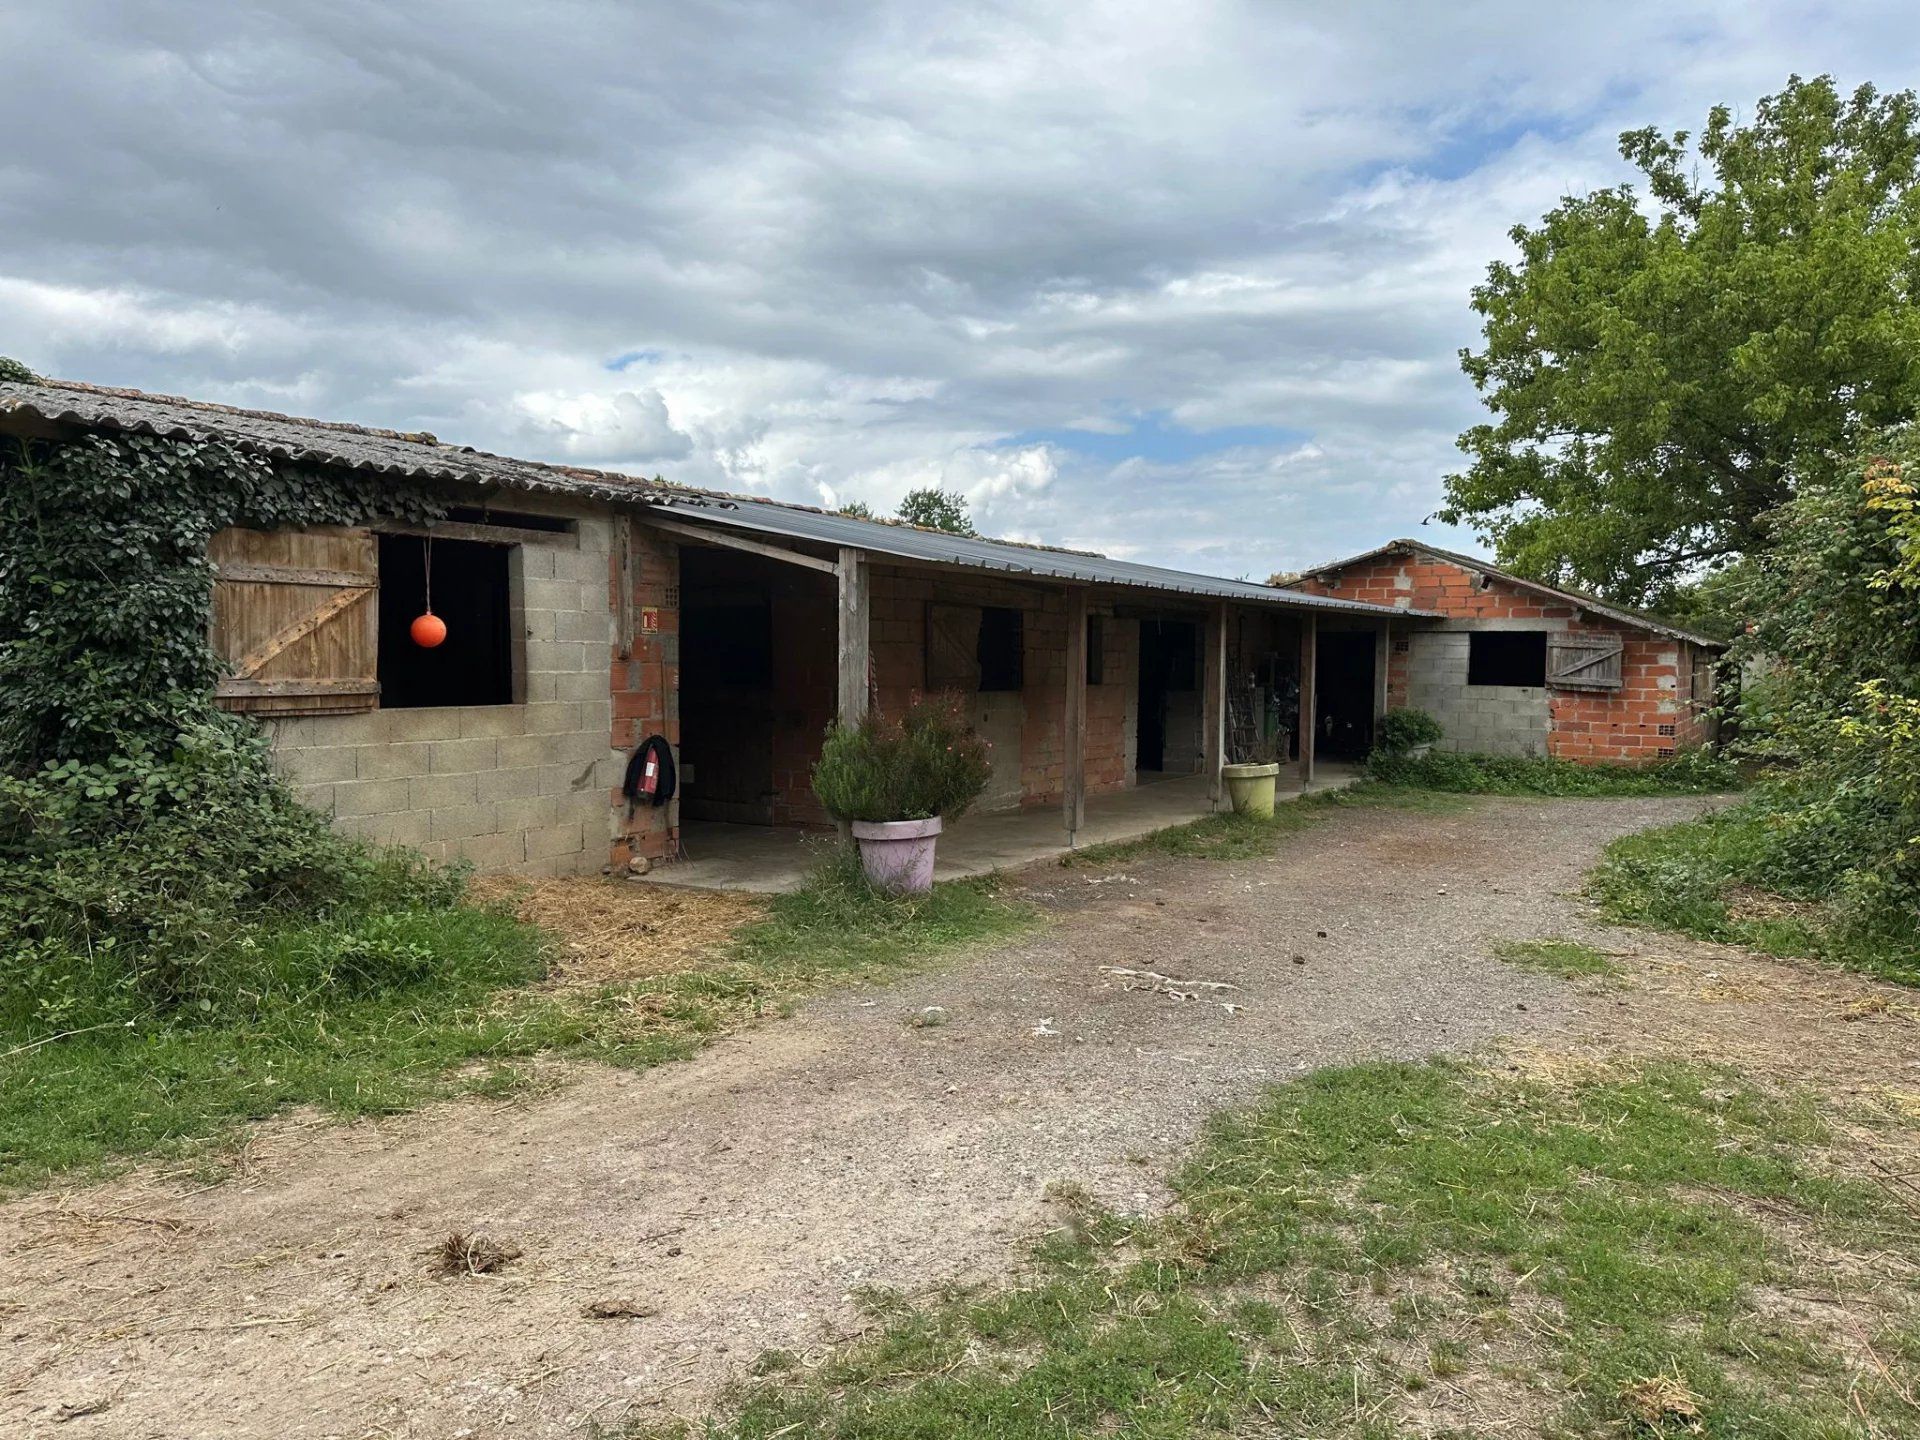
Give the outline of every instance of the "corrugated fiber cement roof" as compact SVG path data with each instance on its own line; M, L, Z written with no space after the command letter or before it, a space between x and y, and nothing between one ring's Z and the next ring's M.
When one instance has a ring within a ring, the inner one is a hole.
M1369 615L1422 613L1285 590L1255 582L1235 580L1112 559L1088 553L998 541L745 498L723 507L701 497L658 496L652 508L678 518L839 547L847 546L913 560L998 572L1018 577L1110 585L1277 606L1286 609L1353 613Z

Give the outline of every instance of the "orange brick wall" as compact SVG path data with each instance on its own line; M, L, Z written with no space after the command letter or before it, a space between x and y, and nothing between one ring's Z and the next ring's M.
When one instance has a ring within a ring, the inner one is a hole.
M1345 570L1331 586L1314 577L1301 580L1296 587L1310 592L1398 607L1440 612L1454 621L1538 622L1540 627L1576 634L1612 634L1622 639L1623 688L1615 692L1549 688L1548 754L1570 760L1648 763L1710 738L1709 720L1690 700L1693 668L1711 662L1710 653L1693 644L1582 613L1571 603L1561 603L1490 576L1484 585L1478 574L1446 560L1415 554L1381 556ZM1389 705L1408 703L1410 632L1396 628L1389 664ZM1413 628L1446 628L1446 622L1415 622Z
M1060 802L1063 796L1066 616L1064 594L1016 584L875 565L871 582L871 645L874 701L883 713L897 714L924 691L926 680L926 608L930 602L1015 608L1023 611L1023 727L1020 744L1021 804L1028 807ZM1138 626L1109 615L1103 618L1104 683L1087 688L1086 786L1089 794L1124 789L1133 782L1132 708L1137 686Z
M680 738L679 693L679 562L677 545L658 531L633 525L633 649L628 659L615 652L611 669L612 748L623 754L652 734L664 735L678 757ZM624 866L630 854L658 860L672 851L678 803L658 808L642 805L629 816L624 796L616 788L611 797L615 822L611 861L617 867ZM617 616L621 578L620 545L614 544L609 566L609 604ZM647 633L642 618L650 618L653 628Z

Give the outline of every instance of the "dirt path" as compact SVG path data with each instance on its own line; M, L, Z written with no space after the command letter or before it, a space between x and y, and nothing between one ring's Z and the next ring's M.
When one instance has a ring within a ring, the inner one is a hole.
M891 990L836 994L685 1063L636 1076L592 1069L561 1091L507 1106L467 1101L378 1125L277 1124L262 1130L243 1176L196 1193L142 1174L84 1192L37 1194L0 1209L0 1434L129 1437L549 1436L695 1409L767 1347L807 1352L857 1326L849 1290L1002 1274L1050 1218L1047 1183L1072 1180L1120 1209L1164 1204L1155 1183L1208 1112L1314 1065L1466 1048L1501 1035L1566 1047L1626 1026L1655 1033L1714 956L1647 961L1675 990L1586 991L1504 966L1487 955L1494 938L1598 933L1570 892L1608 837L1691 813L1693 801L1487 802L1459 815L1345 810L1270 860L1230 864L1152 860L1103 871L1041 869L1026 881L1058 918L1043 934ZM429 1252L455 1228L511 1237L526 1253L497 1277L445 1280L427 1274ZM1102 972L1105 965L1235 985L1180 1001ZM658 1310L646 1319L587 1319L583 1305L626 1298ZM936 1004L950 1023L913 1029L909 1017Z

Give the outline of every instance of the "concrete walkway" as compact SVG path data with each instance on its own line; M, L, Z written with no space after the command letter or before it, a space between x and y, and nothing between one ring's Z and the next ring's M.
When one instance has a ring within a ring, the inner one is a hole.
M820 845L832 842L831 831L693 821L683 827L684 860L655 867L645 881L694 888L779 893L798 889ZM949 828L939 840L936 878L946 880L1019 867L1063 853L1068 849L1059 806L969 814ZM1127 790L1088 798L1081 846L1128 840L1205 816L1210 810L1205 776L1193 775L1151 781ZM1358 779L1358 766L1318 765L1312 792L1343 788ZM1281 789L1280 800L1299 799L1298 787ZM1283 787L1296 777L1282 772Z

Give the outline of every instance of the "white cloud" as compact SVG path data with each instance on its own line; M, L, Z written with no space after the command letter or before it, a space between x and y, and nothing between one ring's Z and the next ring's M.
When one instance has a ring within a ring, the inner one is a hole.
M860 499L885 512L918 484L962 489L988 529L1230 573L1262 575L1413 529L1436 508L1457 432L1481 413L1454 355L1476 335L1466 295L1515 222L1533 219L1565 192L1627 178L1613 137L1632 125L1696 126L1715 101L1744 110L1793 71L1911 84L1920 44L1904 5L1692 2L1561 8L1504 0L1462 6L1086 0L1024 10L931 0L770 7L573 0L558 21L550 7L429 0L401 7L178 6L75 0L0 10L0 48L36 57L0 87L0 130L31 138L0 159L0 349L51 373L430 431L468 444L821 503ZM1271 440L1195 446L1184 460L1113 449L1142 415L1194 430L1266 426ZM1072 430L1111 444L1039 442Z

